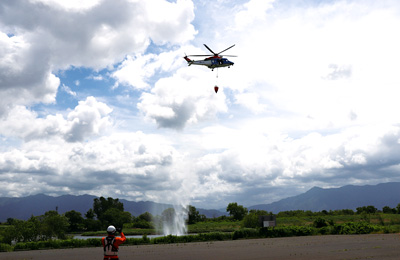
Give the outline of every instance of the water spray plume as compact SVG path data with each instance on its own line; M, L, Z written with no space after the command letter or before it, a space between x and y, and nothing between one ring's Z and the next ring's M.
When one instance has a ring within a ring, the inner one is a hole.
M163 216L163 234L166 235L183 235L187 233L187 227L186 222L188 215L188 210L186 206L182 205L174 205L174 209L167 209L170 210L167 214Z
M164 210L161 215L160 222L155 225L160 233L161 231L165 235L183 235L187 234L187 226L188 214L189 210L188 207L189 203L189 199L183 198L186 197L181 194L181 192L178 192L172 196L171 200L176 201L172 205L172 207Z

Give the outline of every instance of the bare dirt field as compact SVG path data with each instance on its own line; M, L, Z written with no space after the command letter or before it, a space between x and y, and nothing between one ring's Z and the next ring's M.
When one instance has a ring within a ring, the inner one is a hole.
M312 236L304 237L275 238L226 241L178 244L128 246L120 247L120 259L124 260L129 259L144 259L148 260L157 259L188 259L192 260L201 259L271 259L276 260L285 259L322 259L326 260L341 259L359 259L400 260L400 238L399 234L373 234L371 235ZM69 249L26 251L4 253L0 253L0 259L15 260L41 259L46 260L61 260L82 259L89 260L102 259L102 248L81 248L77 249Z

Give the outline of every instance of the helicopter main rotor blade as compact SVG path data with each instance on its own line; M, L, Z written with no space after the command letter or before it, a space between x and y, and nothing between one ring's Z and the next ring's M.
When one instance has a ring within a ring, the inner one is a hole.
M235 44L222 51L217 54L217 55L221 54L221 53L226 51L235 46ZM225 56L227 56L226 54Z
M217 55L217 54L212 51L205 43L204 45L212 54Z
M188 57L210 57L210 55L185 55ZM221 57L238 57L235 55L221 55Z

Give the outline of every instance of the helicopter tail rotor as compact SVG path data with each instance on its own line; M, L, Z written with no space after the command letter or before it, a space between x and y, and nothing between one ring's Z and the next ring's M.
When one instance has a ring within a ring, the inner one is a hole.
M191 59L190 60L186 54L185 55L183 58L188 62L188 66L192 65L193 61Z

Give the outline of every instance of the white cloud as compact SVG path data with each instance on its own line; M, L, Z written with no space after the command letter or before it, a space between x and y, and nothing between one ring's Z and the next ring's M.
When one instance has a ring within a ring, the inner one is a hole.
M229 142L220 146L217 143L220 138L208 140L214 136L207 134L186 139L185 149L177 150L174 146L179 147L181 135L166 137L138 132L130 133L119 133L80 143L69 143L61 139L33 140L24 144L21 148L0 153L0 183L12 184L18 178L26 180L14 186L22 188L16 195L22 195L39 190L57 194L67 192L96 194L98 190L106 191L108 195L144 200L149 199L171 203L178 193L184 197L188 196L204 207L210 204L209 199L213 200L212 207L224 207L228 201L237 201L246 205L256 204L262 197L266 203L283 196L295 195L306 187L328 183L339 185L345 185L350 181L362 180L367 173L370 180L396 177L396 171L387 167L400 164L395 152L400 149L399 142L399 128L373 128L350 129L338 134L324 136L312 133L296 140L284 136L272 137L261 133L259 129L253 129L252 134L248 131L219 128L219 134ZM225 147L223 152L206 152L201 156L193 152L187 153L196 141L208 149ZM285 194L277 192L278 187L286 189ZM359 167L362 172L348 172ZM241 140L234 143L230 140ZM175 195L168 196L171 191ZM115 193L116 186L119 193Z
M241 93L236 95L236 103L248 108L249 109L253 112L256 113L258 113L266 111L267 106L264 104L260 103L259 99L259 95L257 93L251 92L253 93Z
M191 24L191 23L194 18L194 11L193 13L194 6L191 0L178 0L174 3L160 0L154 0L150 1L146 1L144 5L144 10L148 15L148 19L150 22L144 25L148 30L152 32L151 38L156 44L177 43L181 44L193 39L196 32Z
M257 96L283 118L283 110L290 116L305 117L309 116L325 126L328 121L335 128L348 125L347 116L352 111L357 111L357 122L364 120L371 122L383 120L382 113L387 120L396 119L391 112L398 105L391 97L399 95L395 85L398 81L394 68L399 67L400 52L396 46L400 43L400 38L391 32L399 25L399 18L395 10L397 5L392 2L393 8L389 8L384 4L369 5L355 1L346 2L339 1L320 5L292 6L276 1L273 8L266 11L262 20L258 19L252 26L237 27L237 34L246 34L236 46L235 52L239 55L234 70L241 73L231 74L229 87L238 92L236 100L243 100L242 105L254 106L254 101L248 100L244 103L243 94ZM386 100L378 106L370 106L378 100Z
M221 200L220 207L226 206L229 201L236 201L249 206L260 202L269 203L281 198L298 194L314 186L343 186L349 183L372 183L399 180L396 169L391 166L398 165L400 161L395 155L399 147L399 128L383 126L357 127L347 129L335 134L323 135L316 133L310 133L300 138L294 139L287 136L272 136L261 133L263 129L253 129L249 131L244 124L240 129L217 128L196 137L198 143L196 147L203 146L209 149L203 156L193 156L193 160L199 181L197 192L199 197L217 197ZM191 142L186 142L187 146L192 146ZM225 148L221 153L221 147Z
M59 79L55 75L51 73L49 65L45 64L36 65L37 60L30 59L29 57L33 47L26 41L25 37L17 36L8 36L7 34L0 32L0 54L2 58L0 61L0 93L2 97L0 104L0 116L6 114L9 108L16 104L20 104L29 105L40 102L46 103L50 103L54 102L59 83Z
M276 0L250 0L250 1L244 4L244 10L240 11L239 12L235 14L235 19L236 27L237 29L250 28L255 22L259 23L260 22L265 22L266 18L266 13L268 10L273 8L273 4Z
M76 11L74 12L80 11L84 11L94 7L94 6L98 5L101 0L87 0L83 1L79 0L71 0L67 1L59 0L28 0L31 2L36 4L40 4L41 3L46 5L50 7L64 9L68 11Z
M144 52L150 43L150 39L159 44L179 44L191 40L196 32L190 22L194 18L192 1L180 0L175 3L171 3L161 0L135 2L118 0L90 1L83 2L78 1L33 0L31 1L21 1L3 2L0 9L0 42L1 56L5 57L0 62L0 92L3 98L0 107L0 115L15 104L20 105L29 105L42 102L54 102L59 81L54 75L54 71L83 66L98 69L109 67L121 61L127 54ZM161 4L164 9L160 15L158 9Z
M139 54L133 57L129 55L126 58L117 69L117 70L112 73L112 77L116 79L118 84L127 85L139 90L146 90L151 87L149 82L155 74L166 73L170 73L176 70L183 65L182 53L183 53L182 49L179 49L175 51L163 52L160 55L150 54L143 55Z
M72 91L70 87L69 87L64 84L62 86L62 90L68 94L72 96L76 97L76 92ZM77 84L78 85L79 85L79 81L75 83Z
M212 85L210 84L204 71L188 68L178 70L172 77L160 79L150 93L143 93L138 108L143 112L146 117L154 120L159 127L163 127L177 129L183 129L188 124L198 123L200 121L212 119L219 113L223 113L227 111L227 107L225 103L223 92L215 93Z
M146 135L140 132L120 133L100 138L90 142L76 143L69 143L62 140L48 140L32 141L24 144L20 150L12 150L8 152L0 153L0 184L15 185L10 191L13 195L21 196L42 191L49 193L70 192L77 194L91 193L106 196L116 196L116 191L120 192L119 197L124 196L134 199L131 194L136 194L135 199L147 200L155 194L177 191L181 188L181 183L186 175L170 175L170 172L175 170L174 165L179 164L180 155L169 143L165 138L155 135ZM2 191L1 196L11 195ZM14 184L15 180L21 180Z
M61 114L51 115L47 115L46 118L39 118L37 114L33 111L29 110L22 106L16 106L10 111L9 115L1 120L0 134L7 136L14 136L29 141L37 139L44 139L59 138L64 139L69 142L80 142L86 139L100 134L111 126L109 115L112 111L106 104L99 102L93 97L89 97L84 101L80 101L78 106L73 110L69 112L66 119Z
M89 136L93 134L100 134L102 130L111 125L110 124L108 114L112 111L106 104L99 102L93 97L89 97L84 101L80 101L78 106L72 111L68 115L67 129L64 134L66 140L72 142L79 141L83 141L85 137Z
M122 63L119 67L118 70L113 73L113 77L117 79L119 83L130 85L138 89L147 89L151 86L146 82L150 77L154 75L156 67L155 67L153 62L152 65L154 66L149 66L148 63L153 59L155 55L150 54L145 56L139 55L135 57L128 56Z

